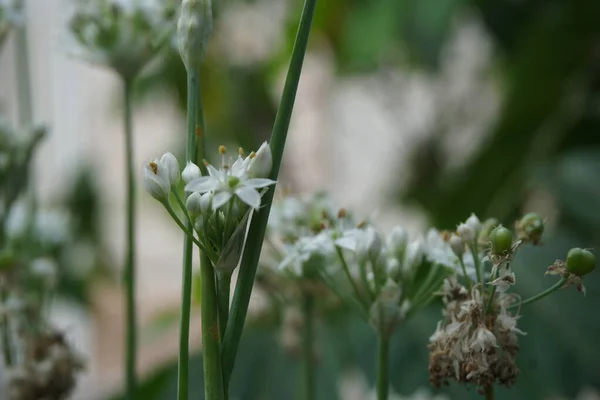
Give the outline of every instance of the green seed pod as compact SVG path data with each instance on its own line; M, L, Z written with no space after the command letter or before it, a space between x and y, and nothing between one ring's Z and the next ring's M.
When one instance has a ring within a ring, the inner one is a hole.
M536 244L539 242L544 231L544 221L538 214L534 213L527 213L521 220L517 222L517 229L519 234L519 238Z
M513 238L512 233L510 230L501 225L499 225L490 233L489 238L492 248L491 247L492 254L499 255L505 254L511 250Z
M206 44L210 36L212 29L212 11L211 0L183 0L180 15L178 22L178 41L180 54L187 69L191 70L199 68L201 62L204 56Z
M578 276L582 276L587 274L593 271L595 267L596 261L595 255L589 251L579 248L572 248L568 253L566 261L566 270L570 273Z

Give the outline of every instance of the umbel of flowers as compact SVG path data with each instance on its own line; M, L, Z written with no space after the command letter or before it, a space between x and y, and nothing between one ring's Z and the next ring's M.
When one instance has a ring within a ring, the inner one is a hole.
M456 234L452 234L450 241L460 262L465 259L465 251L469 251L475 260L476 280L464 273L461 280L454 276L445 281L441 293L444 306L442 313L443 317L430 339L429 375L431 383L436 388L452 379L465 384L474 384L487 398L492 396L494 383L509 387L514 383L519 371L515 361L519 348L519 336L527 335L517 327L520 307L539 299L562 287L574 284L579 292L586 293L581 278L595 268L595 257L590 251L578 248L570 250L565 261L558 260L548 268L546 273L560 275L561 279L554 285L542 293L525 300L510 290L516 281L516 276L511 267L511 262L518 248L527 243L535 245L540 243L544 227L543 219L531 212L515 223L516 234L492 220L482 224L472 215L466 223L459 225Z
M205 162L208 175L202 177L199 166L189 161L181 173L178 160L169 152L161 157L145 164L142 170L142 182L146 191L163 205L181 229L189 235L192 235L197 246L208 255L216 270L231 273L238 264L245 238L247 223L251 212L259 209L264 188L274 184L273 180L266 178L269 174L272 166L272 157L270 148L266 142L257 150L245 157L241 148L236 157L228 158L225 146L219 146L219 153L222 162L219 168ZM171 202L172 197L183 214L184 219L191 223L197 236L186 228L184 222L176 213ZM178 184L182 178L185 184L183 197L178 190Z

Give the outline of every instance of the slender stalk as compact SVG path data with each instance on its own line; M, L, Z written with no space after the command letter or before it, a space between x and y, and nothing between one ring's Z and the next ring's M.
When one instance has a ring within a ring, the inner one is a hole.
M493 385L486 385L484 389L484 395L486 400L494 400L494 398L495 398Z
M470 293L472 289L472 284L471 280L467 274L466 269L466 267L463 259L462 256L460 257L458 257L464 277L466 283L469 291Z
M10 335L10 329L8 317L5 313L1 320L2 349L3 355L4 367L8 367L12 366L13 362L12 351L12 343ZM2 288L0 295L3 304L5 304L7 297L6 289Z
M476 275L478 283L481 285L481 292L483 293L484 288L484 284L481 269L481 263L478 256L477 245L477 239L475 239L475 240L469 247L473 257L474 261L474 266L476 270Z
M189 334L191 307L193 243L194 241L192 222L187 214L187 226L183 227L183 225L175 215L174 220L179 221L180 227L185 228L182 276L182 286L180 320L179 350L178 365L178 379L177 400L187 400L188 396L189 386L188 382L189 376ZM187 135L186 158L186 162L194 162L196 149L195 126L196 122L195 118L196 100L198 96L197 89L197 74L192 69L187 76ZM181 208L186 212L185 205L175 192L175 196ZM171 215L175 214L170 206L166 207Z
M360 303L365 309L368 307L359 290L350 272L349 267L344 257L341 249L336 245L336 252L340 261L342 265L342 268L346 276L352 287L356 297Z
M133 143L132 110L132 100L133 80L124 78L124 117L125 139L126 165L127 195L126 228L126 253L124 275L126 306L126 340L125 373L127 399L131 400L135 399L137 386L136 368L137 346L137 332L135 300L136 289L135 281L135 188Z
M564 286L568 279L565 277L561 277L561 279L552 286L543 291L519 303L514 304L506 308L510 309L525 305L536 301L548 295Z
M313 354L314 332L313 322L314 304L314 295L306 290L303 294L302 305L302 309L304 318L304 322L302 334L302 347L303 369L304 395L304 400L313 400L315 397L315 378L313 364Z
M221 272L217 274L217 285L219 321L219 332L222 341L228 321L229 315L229 309L230 291L232 274L228 272Z
M224 375L227 383L233 369L239 343L241 338L257 268L275 188L271 186L263 198L261 210L253 216L250 226L247 241L241 262L238 279L230 313L230 321L225 332L223 348L223 361ZM270 143L273 156L273 166L270 178L276 180L278 175L300 77L315 7L317 0L305 0L304 6L296 39L279 109L276 118Z
M208 251L202 243L195 237L193 232L189 224L186 226L177 215L173 209L168 202L162 203L169 214L183 232L203 251ZM210 256L212 257L213 255L211 252ZM214 259L216 260L216 255ZM213 258L210 259L213 260Z
M31 86L29 66L29 59L27 35L27 25L24 24L16 29L16 44L15 48L16 52L15 56L17 75L18 115L21 128L27 129L31 128L33 119Z
M203 357L204 375L205 399L209 400L224 400L224 396L223 375L221 365L220 339L218 317L218 305L214 269L210 261L206 255L202 253L200 266L201 272L201 308L202 330Z
M378 348L377 371L377 400L387 400L389 389L389 336L380 333L378 336Z

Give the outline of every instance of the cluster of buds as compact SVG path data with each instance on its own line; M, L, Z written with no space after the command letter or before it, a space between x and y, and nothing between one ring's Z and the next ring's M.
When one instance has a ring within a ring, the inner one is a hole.
M0 48L8 35L8 34L14 27L19 25L22 21L22 0L0 0Z
M539 244L544 230L544 221L536 214L530 213L515 223L516 235L495 220L489 220L482 224L474 214L466 222L459 225L455 233L446 233L446 237L455 253L461 260L464 284L458 283L458 275L445 280L441 295L444 303L443 316L430 340L429 374L431 382L436 388L452 379L462 383L475 384L482 393L495 384L512 386L519 372L515 362L519 348L517 335L526 335L516 327L520 315L512 310L541 298L562 287L575 284L580 291L585 291L580 278L595 268L595 258L590 251L572 248L564 262L559 260L549 267L547 273L562 275L561 281L540 294L522 301L517 294L508 292L516 282L515 274L511 268L511 262L518 248L524 243ZM469 249L475 271L475 278L465 271L466 267L464 260L465 249ZM491 270L486 272L486 266Z
M207 43L212 31L212 9L211 0L182 0L181 10L177 26L178 34L178 44L181 57L185 65L188 70L198 68L204 56Z
M163 1L113 0L78 0L76 10L69 22L70 30L80 49L81 57L91 62L111 67L122 76L128 79L135 77L139 72L160 50L171 39L177 11L175 0Z
M268 178L272 168L273 161L270 146L265 142L258 150L245 157L241 148L235 159L228 160L225 147L220 145L219 152L223 162L219 169L205 161L204 166L208 174L202 176L200 167L190 161L181 173L179 163L171 153L166 153L160 158L145 164L142 173L142 183L148 193L163 204L184 230L184 225L172 210L169 199L171 192L177 200L185 215L198 235L197 245L208 254L216 269L223 272L232 272L238 263L245 239L247 223L251 212L260 208L261 198L267 188L276 182ZM185 201L180 198L177 189L181 179L185 182Z

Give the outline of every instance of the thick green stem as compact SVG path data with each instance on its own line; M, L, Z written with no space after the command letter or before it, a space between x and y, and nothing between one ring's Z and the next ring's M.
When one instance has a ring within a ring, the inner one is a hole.
M548 295L557 290L562 288L568 280L566 277L561 277L561 279L552 286L545 290L519 303L514 304L506 308L510 309L525 305L536 301Z
M229 307L231 280L232 275L228 272L218 272L217 275L218 301L219 305L218 309L219 315L219 330L222 340L228 322L229 314Z
M377 400L387 400L389 389L389 337L381 332L378 336L378 348L377 371Z
M133 81L125 78L124 83L124 116L125 138L127 197L126 224L126 253L124 275L126 307L125 319L126 333L125 378L127 399L131 400L135 399L137 383L136 368L137 344L137 332L135 298L136 289L135 282L135 189L134 166L133 139L132 114L132 97Z
M177 400L187 400L188 396L189 386L188 382L189 376L189 334L191 307L192 277L193 244L194 240L192 222L187 215L188 220L185 229L183 257L182 286L180 322L179 350L178 365L178 379ZM196 98L198 97L197 88L197 75L193 70L187 74L187 135L186 158L186 162L195 162L196 145L195 130ZM175 192L175 196L183 211L186 212L185 205ZM173 216L174 213L170 207L167 208Z
M313 320L314 304L314 296L306 290L303 294L302 307L304 322L302 334L302 347L303 369L304 395L304 400L313 400L315 397L315 378L313 362L313 354L314 332Z
M202 254L200 266L201 272L201 308L202 330L203 357L204 375L205 400L223 400L224 396L223 375L221 367L221 359L220 340L218 316L218 306L215 277L214 269L210 261L206 255Z
M484 395L486 400L494 400L495 396L494 395L494 390L493 385L489 385L484 387Z
M259 259L275 188L273 185L263 197L260 211L255 213L251 221L247 241L241 262L238 279L230 313L230 320L224 337L223 356L224 375L227 383L232 372L247 313ZM274 126L270 142L273 158L273 167L269 178L276 180L278 175L300 77L315 7L317 0L305 0L304 6L280 105Z

